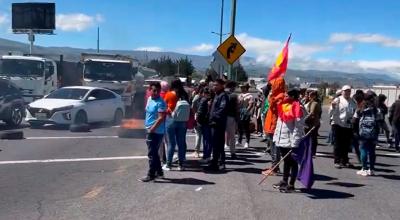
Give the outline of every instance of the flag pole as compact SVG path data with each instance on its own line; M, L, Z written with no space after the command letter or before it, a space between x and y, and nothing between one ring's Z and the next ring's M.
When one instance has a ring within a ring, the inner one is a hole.
M266 175L264 177L258 184L259 185L264 182L273 171L274 170L284 161L284 159L292 153L292 150L290 150L276 165L269 169L267 173L262 175ZM314 126L302 137L304 138L310 135L311 133L315 128L315 126Z

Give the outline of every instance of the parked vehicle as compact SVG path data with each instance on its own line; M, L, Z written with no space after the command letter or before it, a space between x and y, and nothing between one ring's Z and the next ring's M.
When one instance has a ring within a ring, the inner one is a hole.
M132 111L134 93L135 89L134 76L136 74L139 63L135 60L128 56L104 54L97 54L81 53L81 62L83 66L83 85L105 88L110 90L122 96L126 111Z
M21 92L13 83L8 80L0 79L0 119L6 123L11 126L16 126L20 125L25 115L24 101Z
M57 89L57 83L58 79L57 66L56 62L53 60L38 56L26 56L8 55L0 56L0 78L9 80L17 86L21 90L25 103L29 103L35 100L43 97L56 89Z
M124 116L124 105L121 96L109 90L97 87L77 86L73 87L66 87L58 89L42 99L34 101L27 106L26 117L26 121L33 127L39 127L45 124L59 124L63 125L80 124L84 124L98 122L112 122L119 125Z

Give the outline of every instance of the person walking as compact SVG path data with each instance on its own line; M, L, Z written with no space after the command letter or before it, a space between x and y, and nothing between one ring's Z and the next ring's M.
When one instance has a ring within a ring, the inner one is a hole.
M198 118L197 114L200 101L202 96L201 93L203 87L201 85L197 87L195 91L196 91L192 101L192 109L195 115L194 115L196 123L194 127L196 136L195 141L195 148L194 157L196 158L200 158L200 148L202 143L202 139L203 137L199 123L197 123L197 118Z
M240 112L238 126L239 135L237 144L242 145L243 134L245 135L246 141L244 145L245 149L249 147L251 131L250 133L250 122L254 106L254 97L249 92L250 84L246 83L240 86L241 89L241 93L238 98L239 100L239 110Z
M360 119L354 116L352 124L353 135L352 142L352 146L354 150L357 157L357 160L360 164L361 162L360 141L359 134L359 121ZM353 95L353 99L356 103L357 107L356 112L359 111L361 111L364 107L364 97L365 95L363 91L361 90L357 90L355 94Z
M306 111L302 105L299 100L299 96L300 92L296 89L292 89L287 92L284 100L278 105L278 109L279 115L277 122L277 126L274 134L273 141L275 142L276 146L280 148L281 157L285 156L289 153L292 148L297 148L299 144L301 139L304 135L304 116L306 115ZM298 164L290 154L284 160L283 179L278 183L273 185L273 187L280 190L280 192L289 193L295 190L295 182L297 178L298 170Z
M159 155L158 153L161 142L162 142L165 131L165 122L166 104L160 96L161 85L157 82L153 82L149 87L151 92L150 96L147 101L147 104L145 108L146 113L144 122L147 133L146 142L148 147L149 169L147 175L144 177L139 179L139 181L144 182L149 182L153 180L157 177L163 178L164 176Z
M357 110L354 117L359 119L359 137L360 143L361 159L362 169L356 173L359 175L366 176L374 175L374 169L376 157L375 151L378 140L379 132L379 123L382 113L376 105L375 94L370 91L366 93L365 98L363 105L361 109Z
M352 127L352 119L354 115L356 108L356 104L352 98L350 97L351 93L351 86L345 85L342 89L342 95L332 101L330 109L330 115L332 115L332 126L333 132L335 136L334 149L334 164L335 168L351 167L352 166L349 162L348 153L351 148L352 138L353 134Z
M186 159L186 154L187 146L186 142L187 122L189 120L190 112L189 97L187 93L184 89L182 83L178 78L171 83L170 91L166 94L165 99L167 106L167 116L166 123L168 144L167 161L163 168L165 170L170 170L172 167L172 162L175 150L176 145L178 145L178 170L183 172L184 168L184 163Z
M229 100L227 106L227 122L226 126L225 139L226 145L229 149L231 154L231 159L237 159L235 145L235 136L237 128L237 123L239 119L239 105L238 96L234 93L236 86L236 82L232 81L230 81L226 83L226 92L229 97Z
M398 100L395 101L392 105L390 109L389 120L392 126L393 133L395 138L395 148L397 152L400 152L399 148L400 136L400 96L399 94Z
M224 89L225 82L221 79L217 79L214 83L213 90L214 88L215 96L211 106L209 122L211 129L211 144L213 152L212 160L210 165L206 167L206 170L211 171L217 171L221 169L225 169L225 154L224 150L225 140L225 133L227 117L229 97L225 92Z
M308 95L309 96L309 100L308 104L306 108L307 112L309 113L305 120L307 127L304 132L308 133L312 128L311 134L310 132L311 137L312 147L312 152L313 156L315 156L317 151L318 141L318 132L320 125L320 118L322 110L321 107L320 103L318 101L318 92L316 91L310 91Z
M212 150L211 147L211 132L209 124L209 104L208 104L211 99L211 93L208 87L207 87L200 89L200 99L196 114L196 121L198 125L197 125L203 137L203 151L202 162L208 163L211 159L210 160Z

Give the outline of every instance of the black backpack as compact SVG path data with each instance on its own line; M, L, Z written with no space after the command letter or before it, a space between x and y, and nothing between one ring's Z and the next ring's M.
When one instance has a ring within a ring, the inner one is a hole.
M379 127L377 122L377 118L378 110L375 108L367 108L360 113L361 115L359 125L359 135L361 139L366 140L377 140L379 133Z

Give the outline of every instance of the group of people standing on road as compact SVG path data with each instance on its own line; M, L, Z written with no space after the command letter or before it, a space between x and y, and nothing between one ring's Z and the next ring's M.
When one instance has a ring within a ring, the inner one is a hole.
M249 92L250 85L246 83L240 85L240 93L235 93L237 86L236 82L220 79L203 82L191 92L186 91L180 79L172 81L171 85L164 81L160 83L152 83L149 88L151 95L147 100L145 126L148 131L147 141L149 152L149 173L141 181L147 182L163 176L165 171L173 170L173 163L178 162L177 170L181 171L185 169L187 148L186 135L190 118L193 117L195 122L194 128L196 136L194 157L199 158L201 162L207 165L204 169L208 171L219 171L225 169L225 149L230 150L230 160L237 160L236 147L250 148L251 132L261 135L266 145L266 152L270 154L272 159L272 164L270 168L263 170L263 175L276 175L282 173L282 179L279 183L272 185L282 192L293 192L298 170L298 163L290 156L286 156L294 149L298 147L302 138L309 135L311 140L312 150L312 155L316 157L318 142L318 131L321 124L322 102L317 91L302 89L288 88L283 77L279 77L269 81L256 96ZM351 86L344 86L331 103L329 111L331 130L330 138L333 146L334 160L334 168L352 167L348 155L349 151L353 148L363 168L356 173L363 176L374 175L375 155L375 150L380 129L384 129L389 147L393 146L389 129L385 121L387 113L391 122L396 150L400 141L400 97L389 110L385 104L386 97L382 95L378 96L371 91L365 93L359 89L351 98ZM174 156L176 145L178 149L178 157L176 162ZM279 165L282 157L284 163L282 172Z

